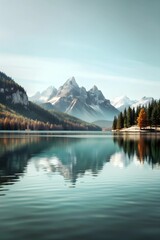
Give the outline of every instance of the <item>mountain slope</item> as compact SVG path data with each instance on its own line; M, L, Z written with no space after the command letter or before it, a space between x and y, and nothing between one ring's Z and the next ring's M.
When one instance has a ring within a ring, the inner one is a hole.
M119 111L114 107L111 105L109 100L105 99L105 98L101 91L95 86L88 91L83 87L79 87L74 77L72 77L65 82L64 85L59 88L57 92L56 96L55 96L42 105L45 109L54 109L61 112L67 113L74 116L84 120L85 121L92 122L100 119L107 120L113 120L114 116L118 115Z
M133 104L132 103L131 108L138 108L136 107L140 106L143 107L141 106L147 107L149 104L150 103L154 100L152 97L144 97L142 98Z
M126 96L119 96L121 97L117 97L111 101L111 104L120 111L124 111L125 107L127 109L128 107L137 102L135 100L131 100Z
M46 102L52 98L57 94L57 89L51 86L47 88L47 89L40 93L41 92L38 92L34 95L31 97L29 97L29 100L36 103L42 103Z
M31 129L50 129L55 130L53 129L70 130L102 130L93 124L90 124L80 120L81 119L74 118L67 115L63 115L54 111L50 112L33 103L28 101L28 97L24 89L16 83L11 78L7 77L4 73L0 73L0 125L2 130L4 125L9 127L5 129L11 129L11 122L13 122L14 128L16 125L16 129L22 129L23 124L23 129L27 128L28 124L32 125ZM40 125L44 127L39 128ZM36 126L36 128L33 127Z
M123 112L125 108L127 109L129 107L134 108L145 106L145 107L149 105L148 104L152 102L153 100L153 98L151 97L144 97L139 100L131 100L126 96L119 96L121 97L117 97L111 101L112 105L118 109L118 110Z
M4 73L0 72L0 102L3 103L10 105L15 104L19 104L26 108L27 108L29 104L28 99L28 97L24 89L20 86L12 79L6 75Z

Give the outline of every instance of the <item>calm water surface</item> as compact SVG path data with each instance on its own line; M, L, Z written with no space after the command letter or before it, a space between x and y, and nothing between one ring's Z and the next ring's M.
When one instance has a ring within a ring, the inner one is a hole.
M21 239L25 240L32 239L36 240L81 239L114 239L112 240L121 239L146 239L160 240L160 139L159 135L134 135L114 136L105 133L97 134L87 134L69 133L64 134L56 133L52 134L46 133L42 134L38 133L32 134L1 134L0 135L0 239L5 240L17 240Z

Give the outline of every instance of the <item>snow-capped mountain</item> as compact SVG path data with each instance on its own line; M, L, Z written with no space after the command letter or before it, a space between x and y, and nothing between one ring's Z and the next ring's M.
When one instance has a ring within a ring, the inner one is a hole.
M44 103L48 101L52 98L57 94L57 89L55 87L51 86L47 88L47 89L40 93L41 92L37 92L36 94L29 98L29 100L30 100L37 103Z
M134 103L134 104L131 105L131 108L137 108L139 106L148 106L148 104L152 102L154 99L151 97L144 97L142 98Z
M105 98L101 91L95 86L88 91L83 87L79 87L74 77L72 77L65 82L64 85L59 88L56 95L46 101L43 105L44 108L51 109L55 109L58 111L64 112L84 120L85 121L92 122L100 119L103 120L113 120L114 116L118 115L119 111L114 107L111 104L109 100L105 99Z
M125 107L127 109L128 107L136 103L137 102L136 100L132 100L130 99L126 96L119 96L121 97L117 97L111 101L111 104L120 111L124 111Z
M147 106L151 101L152 103L153 99L152 97L144 97L139 100L131 100L126 96L119 96L121 97L117 97L111 101L111 104L120 111L122 111L123 112L125 108L127 109L128 107L135 108L135 109L139 106Z

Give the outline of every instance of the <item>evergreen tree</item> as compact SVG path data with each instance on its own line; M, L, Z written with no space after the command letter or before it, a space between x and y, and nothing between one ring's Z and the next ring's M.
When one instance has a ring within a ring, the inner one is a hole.
M127 126L127 114L126 107L123 114L124 124L123 123L125 129Z
M151 118L151 122L152 126L158 127L157 126L159 121L158 116L158 107L155 105L152 112Z
M117 129L122 129L124 125L123 122L124 122L123 117L123 115L121 111L118 117L117 124Z
M156 101L157 100L153 100L152 102L147 105L149 106L143 107L138 106L135 110L134 108L132 109L129 107L126 111L126 108L123 113L120 113L117 119L116 126L117 129L120 129L124 127L129 127L137 123L138 120L138 125L140 128L148 126L156 126L160 125L160 100ZM115 128L115 124L114 122L114 126ZM142 110L143 108L143 112Z
M151 103L149 103L147 110L146 108L147 118L147 125L151 127L151 117L153 109L153 104Z
M117 129L117 117L115 115L113 122L112 129L115 130Z
M136 121L135 120L135 114L136 116L135 112L135 108L131 109L131 125L134 125Z
M132 123L131 125L132 121L132 111L130 107L129 107L127 111L127 127L131 127Z

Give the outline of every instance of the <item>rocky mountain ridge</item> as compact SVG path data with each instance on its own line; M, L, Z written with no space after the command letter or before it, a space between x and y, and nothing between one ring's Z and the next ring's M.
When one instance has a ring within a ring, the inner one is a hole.
M97 87L98 86L94 86L89 90L88 91L83 87L79 87L74 77L71 77L58 89L56 95L51 98L49 96L47 101L42 106L47 109L55 109L61 112L67 113L74 116L84 120L85 121L92 122L101 119L108 120L112 120L116 114L117 116L119 112L115 107L114 108L111 104L109 100L105 98L103 94ZM34 96L33 95L32 100Z

